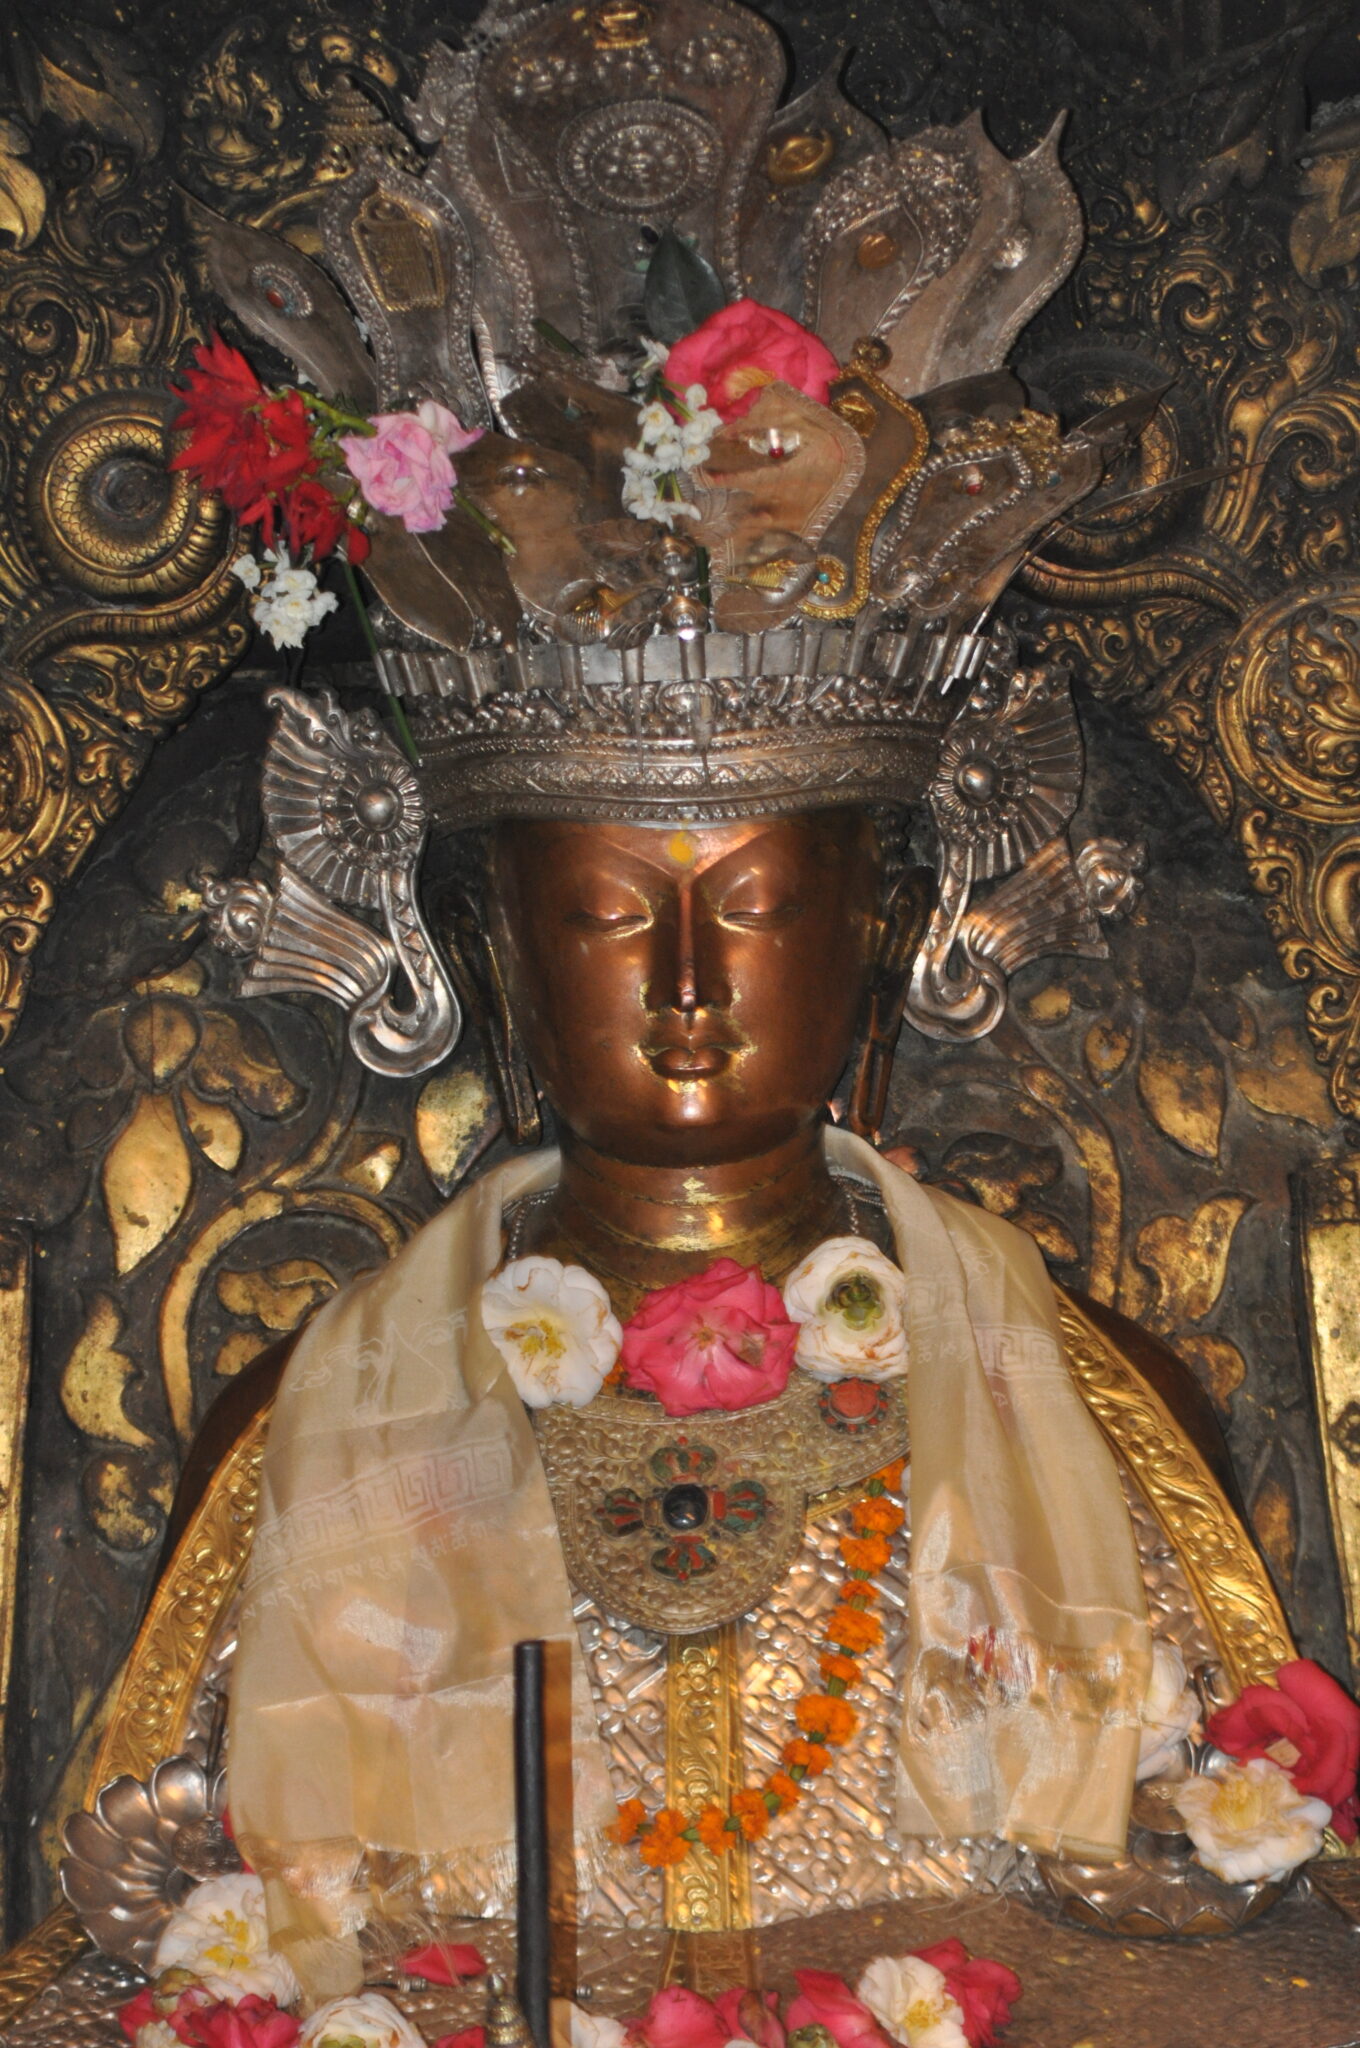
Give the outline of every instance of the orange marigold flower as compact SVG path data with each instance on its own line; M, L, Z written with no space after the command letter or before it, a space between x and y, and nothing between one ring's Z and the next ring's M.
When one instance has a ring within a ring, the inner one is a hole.
M904 1509L885 1497L871 1497L856 1503L851 1511L857 1528L862 1532L877 1532L886 1536L894 1533L902 1527L905 1519Z
M833 1651L822 1652L818 1661L823 1679L837 1679L848 1685L856 1683L861 1675L858 1667L853 1658Z
M776 1796L779 1801L779 1812L784 1812L797 1803L802 1795L799 1785L783 1771L775 1771L767 1781L766 1791Z
M879 1590L870 1582L860 1579L849 1579L840 1588L840 1598L852 1605L859 1603L867 1607L879 1599Z
M831 1760L829 1751L822 1745L797 1737L786 1742L782 1751L782 1760L790 1770L800 1767L810 1776L817 1776L829 1768Z
M825 1630L827 1640L838 1644L848 1652L861 1653L881 1642L883 1633L881 1622L874 1616L852 1607L841 1605L834 1610Z
M849 1569L875 1573L887 1565L890 1555L890 1546L885 1536L873 1534L865 1536L843 1536L839 1546L843 1561Z
M745 1839L751 1841L759 1839L767 1830L770 1815L763 1791L747 1787L733 1795L732 1809Z
M895 1493L900 1491L906 1462L905 1458L900 1458L884 1468L874 1476L881 1482L888 1492Z
M642 1799L634 1798L624 1802L619 1806L617 1819L606 1830L610 1838L621 1846L626 1846L634 1840L645 1821L646 1813Z
M701 1843L716 1855L726 1853L731 1847L735 1839L735 1831L728 1827L728 1815L719 1806L709 1806L700 1813L695 1824Z
M807 1736L838 1747L848 1741L858 1725L858 1714L846 1701L821 1694L808 1694L799 1700L795 1711L798 1724Z
M644 1862L654 1868L668 1867L683 1861L689 1852L690 1845L683 1832L689 1824L684 1814L677 1809L661 1809L656 1815L650 1828L639 1842L639 1852Z

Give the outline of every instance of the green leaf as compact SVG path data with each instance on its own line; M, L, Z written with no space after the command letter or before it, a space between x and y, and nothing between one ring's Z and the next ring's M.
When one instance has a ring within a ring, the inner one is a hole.
M661 233L648 265L643 294L643 305L648 334L656 341L669 346L691 332L726 304L726 291L712 266L669 227Z

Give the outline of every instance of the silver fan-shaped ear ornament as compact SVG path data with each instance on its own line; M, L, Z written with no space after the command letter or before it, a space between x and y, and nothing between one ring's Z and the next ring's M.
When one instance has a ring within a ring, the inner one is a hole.
M207 880L204 889L212 935L220 946L250 960L240 988L243 996L319 992L347 1011L349 1043L363 1065L386 1076L409 1077L436 1065L456 1045L462 1026L461 1010L425 926L417 901L416 877L429 819L414 769L368 712L347 715L324 689L311 697L280 686L265 700L280 713L266 757L262 788L265 824L279 861L277 882ZM342 904L378 913L384 932L349 914ZM400 970L410 999L399 1005L392 991Z
M122 1775L103 1788L90 1811L79 1811L67 1820L63 1833L67 1852L58 1869L62 1889L86 1933L104 1954L149 1971L165 1924L199 1881L241 1869L240 1859L221 1822L226 1802L226 1772L209 1769L187 1754L163 1760L145 1781Z
M914 965L905 1014L918 1029L932 1037L971 1040L993 1031L1006 1007L1009 976L1037 957L1060 952L1099 958L1109 953L1098 919L1126 912L1137 898L1146 848L1109 839L1086 841L1074 854L1066 830L1080 798L1084 764L1082 741L1065 671L1055 666L1027 670L1004 661L978 684L941 745L939 763L927 795L939 840L937 902ZM972 902L977 883L999 881L979 907Z

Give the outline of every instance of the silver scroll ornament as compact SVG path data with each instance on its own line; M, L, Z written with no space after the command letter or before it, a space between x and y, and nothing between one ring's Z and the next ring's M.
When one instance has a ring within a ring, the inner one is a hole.
M145 1781L125 1775L112 1780L98 1795L91 1810L74 1813L62 1831L67 1852L58 1869L62 1888L84 1930L103 1953L149 1971L163 1930L172 1915L199 1882L241 1868L240 1859L222 1824L226 1800L225 1773L184 1753L161 1761Z
M267 834L278 856L277 882L208 879L203 887L215 942L250 961L240 985L243 996L319 992L347 1011L349 1044L362 1065L387 1076L408 1077L430 1069L454 1047L462 1030L462 1011L421 916L415 882L429 820L415 772L368 711L347 715L327 690L311 696L280 686L265 699L279 714L265 760L261 795ZM342 905L378 913L383 930L350 914ZM397 1001L399 978L405 981L406 1001Z
M1142 844L1095 838L1072 850L1067 829L1080 797L1084 765L1082 741L1066 673L1056 666L1026 669L1000 662L982 677L942 743L928 799L939 842L937 901L913 967L905 1014L920 1031L937 1038L973 1041L993 1031L1005 1011L1010 976L1042 955L1061 953L1103 959L1109 950L1098 920L1129 911L1136 900L1147 852ZM978 883L997 882L980 905L973 900Z

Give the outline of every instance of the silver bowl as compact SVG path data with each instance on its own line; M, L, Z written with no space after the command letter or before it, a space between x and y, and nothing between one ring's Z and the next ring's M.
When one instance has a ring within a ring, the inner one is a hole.
M68 1819L62 1832L68 1853L58 1868L62 1889L86 1932L104 1954L149 1971L162 1930L175 1910L200 1880L242 1868L240 1858L221 1825L226 1798L226 1772L210 1772L192 1756L180 1755L161 1761L146 1782L124 1775L102 1788L91 1811L76 1812Z

